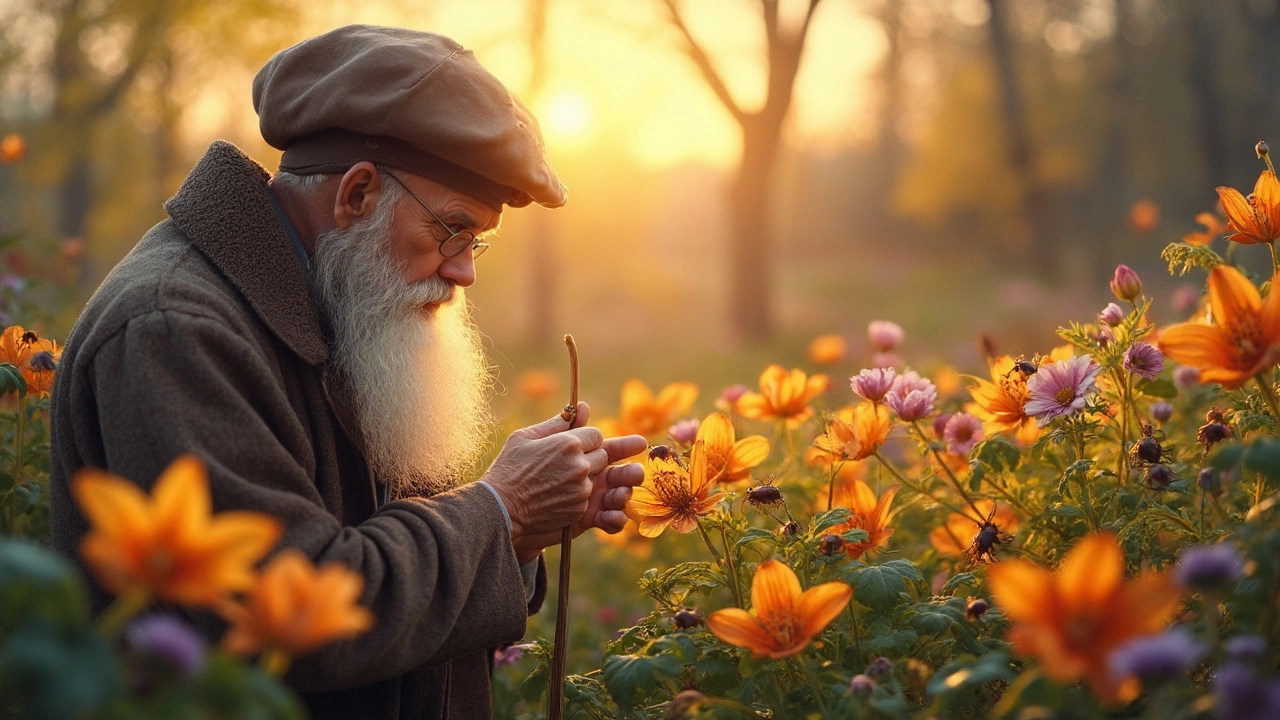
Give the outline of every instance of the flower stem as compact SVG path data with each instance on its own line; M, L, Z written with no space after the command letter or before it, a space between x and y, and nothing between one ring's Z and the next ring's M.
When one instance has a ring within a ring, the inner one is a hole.
M877 451L875 455L880 461L883 466L904 486L920 495L925 496L942 507L961 515L966 514L962 508L938 499L919 485L914 483L906 478L895 468Z
M287 671L291 663L291 658L288 653L277 648L267 648L262 654L259 659L259 667L265 672L275 678L281 678Z
M837 462L833 461L831 465L828 499L828 511L832 510L834 506L835 485L838 474L843 465L843 461Z
M1118 461L1118 476L1122 484L1127 483L1128 477L1127 461L1128 457L1126 445L1128 436L1129 402L1131 394L1132 373L1126 373L1121 398L1121 410L1120 447Z
M704 527L700 518L696 518L695 522L700 535L704 541L715 561L718 564L724 565L724 562Z
M1277 259L1276 241L1274 240L1268 243L1268 245L1271 253L1273 269L1279 267L1280 267L1280 263Z
M826 716L828 709L824 695L821 689L821 686L812 670L802 657L798 657L796 661L807 681L812 689L814 697L823 716Z
M1263 377L1264 373L1260 373L1254 377L1254 379L1260 390L1267 404L1275 422L1280 423L1280 401L1278 401L1274 390L1271 386L1270 381Z
M731 589L733 594L736 606L742 609L743 603L737 573L728 541L725 527L721 524L720 531L725 552L726 564L726 570L729 577Z
M116 637L126 623L149 605L151 600L151 594L148 589L141 587L132 587L117 597L98 620L98 628L100 633L110 638Z
M949 467L936 447L928 440L919 426L918 421L912 421L911 424L921 439L931 451L947 476L957 491L967 504L972 508L979 518L983 517L982 513L968 494Z

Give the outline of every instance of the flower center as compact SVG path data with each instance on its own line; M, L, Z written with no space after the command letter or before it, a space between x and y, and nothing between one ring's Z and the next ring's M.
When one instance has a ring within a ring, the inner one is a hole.
M767 617L760 617L761 624L774 640L776 644L776 648L780 650L790 646L799 629L798 624L790 612L783 611L770 613Z
M1069 403L1074 400L1076 396L1074 388L1065 387L1060 389L1055 393L1054 397L1057 402L1064 405Z
M695 499L685 482L684 484L673 470L659 470L654 477L654 492L666 507L677 513L688 513L692 511Z

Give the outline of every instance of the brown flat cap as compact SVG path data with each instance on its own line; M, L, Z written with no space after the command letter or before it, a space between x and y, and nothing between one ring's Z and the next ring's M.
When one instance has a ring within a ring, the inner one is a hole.
M374 161L431 178L500 210L504 203L518 208L535 202L547 207L561 207L567 200L566 190L548 163L536 118L460 44L442 35L399 28L352 24L301 42L276 54L254 77L253 100L265 141L284 152L279 169L296 174L341 173L359 161Z

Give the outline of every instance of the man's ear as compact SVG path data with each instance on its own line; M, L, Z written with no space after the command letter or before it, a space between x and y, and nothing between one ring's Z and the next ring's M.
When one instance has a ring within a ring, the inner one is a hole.
M333 210L335 224L342 230L348 229L356 222L372 215L382 195L382 178L374 164L367 161L362 161L351 167L340 179Z

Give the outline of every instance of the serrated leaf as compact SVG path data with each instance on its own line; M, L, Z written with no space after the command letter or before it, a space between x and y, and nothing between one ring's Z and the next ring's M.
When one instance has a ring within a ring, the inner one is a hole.
M956 589L966 586L971 586L976 587L978 583L976 577L971 573L960 573L949 578L942 588L941 595L953 595Z
M850 512L847 508L837 507L818 516L814 520L813 532L817 534L831 527L848 522L851 516Z
M858 571L855 577L854 594L858 602L876 611L887 612L901 601L900 596L907 591L908 581L922 579L918 570L914 565L906 561L896 560L881 565L865 567Z
M1015 446L1001 438L992 438L981 443L976 447L974 453L977 458L998 472L1015 471L1021 460L1021 451Z
M1170 380L1162 378L1158 378L1154 380L1143 380L1137 383L1135 387L1141 393L1147 396L1164 399L1172 399L1178 396L1178 392L1176 387Z
M1242 461L1243 465L1272 479L1280 478L1280 440L1263 438L1255 441L1247 445Z
M637 696L644 697L656 688L660 680L673 678L681 672L682 666L675 657L668 655L647 656L635 655L623 655L606 657L602 670L602 676L606 688L623 713L629 713L634 706Z
M742 548L758 542L765 542L776 545L777 541L777 536L771 531L766 529L753 527L747 529L741 538L735 544L735 548Z
M846 543L855 544L866 541L869 537L868 531L858 528L854 528L842 533L840 536Z
M971 460L969 464L970 474L968 482L970 491L975 493L979 491L982 483L986 476L986 469L988 466L983 462L976 460Z

